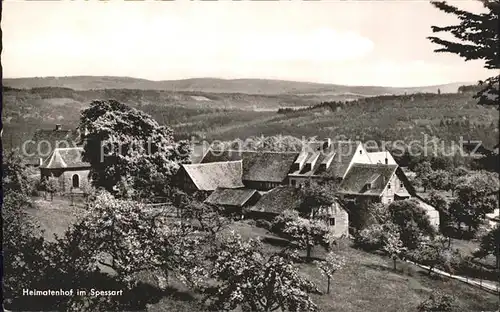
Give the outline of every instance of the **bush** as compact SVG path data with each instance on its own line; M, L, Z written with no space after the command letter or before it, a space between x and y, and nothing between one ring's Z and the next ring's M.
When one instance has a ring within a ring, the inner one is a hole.
M299 214L297 211L293 210L285 210L273 220L271 229L274 233L279 235L284 234L283 232L287 223L295 220L298 218Z
M392 222L397 225L400 233L400 238L403 242L404 246L410 249L414 249L418 248L419 244L423 237L433 237L436 233L436 231L430 222L430 220L425 210L420 206L416 200L412 199L406 199L408 200L394 201L389 206L389 214L390 212Z
M268 221L263 219L260 219L256 221L255 225L258 227L263 228L267 230L271 231L272 227L272 223Z
M41 192L43 191L42 182L40 178L36 178L30 177L30 185L31 183L30 191L30 195L33 196L37 197L41 196Z
M418 312L431 312L435 311L438 312L446 312L453 311L453 307L454 299L452 296L438 292L433 292L429 298L423 302L418 306Z
M500 279L500 272L495 269L494 267L490 267L483 265L475 259L469 256L460 256L462 257L457 257L453 264L452 270L454 274L472 277L483 279L491 280L495 281Z
M457 249L455 250L449 250L443 253L443 263L437 267L445 271L453 274L463 266L462 262L463 263L465 259L464 255Z
M383 247L383 234L384 230L382 226L378 224L374 224L362 230L357 233L354 240L354 245L364 250L369 251L377 250Z

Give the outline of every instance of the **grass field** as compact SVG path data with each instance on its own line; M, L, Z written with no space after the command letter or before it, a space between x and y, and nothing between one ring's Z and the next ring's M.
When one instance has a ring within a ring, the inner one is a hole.
M42 197L34 198L35 208L27 211L30 216L36 221L40 228L44 233L44 237L49 240L53 240L55 234L59 236L63 235L68 228L77 218L78 214L82 211L83 205L81 200L75 200L74 206L71 206L71 202L66 198L62 197L55 197L51 202L50 199L46 200Z
M496 296L469 286L461 282L435 276L428 276L427 272L405 263L398 263L398 270L393 272L391 259L357 250L348 246L344 246L337 252L346 257L347 266L337 272L333 279L330 294L313 295L314 302L318 304L320 311L331 312L384 312L415 311L419 303L428 298L430 294L438 290L455 297L457 305L455 311L467 312L472 311L492 311L498 307L500 301ZM185 293L183 297L171 296L151 305L147 311L153 312L184 311L199 312L203 311L193 301L197 296L181 287L181 293ZM301 273L316 283L320 290L326 291L326 279L322 277L316 267L311 264L299 264ZM242 232L244 237L251 237L252 230L240 224L233 228ZM313 257L322 257L324 252L319 248L313 251ZM265 236L265 231L258 229L253 236ZM270 251L277 248L268 246ZM185 298L192 298L186 302Z
M427 275L427 272L405 263L398 262L398 270L393 272L391 259L354 249L344 242L339 248L338 252L346 257L346 267L336 273L333 280L330 294L318 295L313 295L313 299L318 305L321 311L330 312L367 312L416 311L416 306L434 292L438 290L454 296L457 302L457 311L463 312L476 311L493 311L499 307L499 297L458 281ZM70 202L64 198L55 198L52 202L37 197L36 202L37 209L29 210L30 215L40 224L47 238L51 238L55 234L62 234L65 230L75 219L82 205L70 206ZM182 311L196 312L202 311L198 301L199 295L192 292L175 279L171 279L168 290L163 293L164 298L152 301L147 311L161 312ZM260 228L253 227L242 221L234 223L231 228L246 238L273 236L268 232ZM312 264L299 264L301 273L316 283L322 292L326 290L326 281ZM156 280L149 273L145 273L140 276L141 281L157 286ZM325 252L322 248L315 248L312 256L322 258ZM269 252L275 251L280 248L266 243L264 248Z

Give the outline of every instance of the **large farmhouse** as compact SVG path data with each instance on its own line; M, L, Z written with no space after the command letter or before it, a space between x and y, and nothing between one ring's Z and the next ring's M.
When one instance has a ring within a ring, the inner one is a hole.
M288 176L291 167L299 153L258 152L250 151L241 151L229 150L223 151L209 150L203 158L201 164L209 164L222 163L234 161L242 161L242 170L241 180L245 187L262 191L270 190L280 185L284 185L288 184Z
M318 181L335 180L340 184L336 195L341 199L359 208L374 203L389 204L393 201L407 199L415 195L415 191L405 174L388 151L374 151L368 152L360 142L333 142L327 140L310 142L299 152L257 152L230 150L209 150L203 157L200 164L181 166L180 175L187 191L203 190L213 192L207 201L211 203L228 206L238 209L245 208L253 217L272 218L288 207L292 209L301 201L294 192L308 181L314 180ZM344 207L336 205L333 210L326 213L335 220L348 220L343 215ZM438 213L428 204L425 208L434 225L439 223ZM334 221L335 232L343 232L338 222ZM227 196L227 203L223 198ZM205 181L205 184L196 181Z

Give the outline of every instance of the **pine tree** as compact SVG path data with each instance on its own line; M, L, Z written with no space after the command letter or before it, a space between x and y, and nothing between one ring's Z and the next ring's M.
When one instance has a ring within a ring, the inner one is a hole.
M432 31L435 33L443 32L452 34L459 42L449 41L433 36L427 38L432 42L442 46L434 51L437 52L443 52L456 54L465 59L465 61L474 60L485 60L484 68L498 70L500 67L500 57L498 44L499 36L498 31L500 7L500 0L480 0L489 12L477 14L462 10L443 1L432 1L431 3L440 10L449 14L456 15L461 22L457 25L441 27L437 26L432 26ZM478 82L482 86L482 90L475 95L481 105L496 105L499 109L498 96L499 76L496 74L485 81Z

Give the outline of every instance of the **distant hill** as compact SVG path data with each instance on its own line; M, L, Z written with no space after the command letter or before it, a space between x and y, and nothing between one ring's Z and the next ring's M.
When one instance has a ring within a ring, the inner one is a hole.
M69 77L56 77L8 78L3 80L4 86L23 89L45 87L53 87L70 88L76 90L111 89L126 89L149 90L225 93L237 93L267 95L275 95L288 94L308 96L321 96L351 99L372 96L393 94L416 93L420 92L427 93L437 93L438 88L443 93L456 93L459 86L471 83L453 83L441 85L419 87L399 88L375 86L352 86L304 82L262 79L232 79L200 78L156 81L127 77L93 76L71 76Z
M282 94L278 95L261 95L237 93L215 93L188 91L170 91L119 89L83 90L77 91L67 88L48 87L31 89L15 89L3 87L3 146L19 146L39 128L53 128L55 124L62 124L64 128L75 128L78 124L81 110L88 106L93 99L115 99L152 115L159 123L172 126L177 138L188 138L195 135L209 139L224 139L245 138L252 136L284 134L282 135L333 137L340 135L361 139L408 140L421 139L423 133L447 140L457 140L459 136L481 140L488 143L496 142L498 138L498 110L477 105L477 101L468 93L440 94L392 95L360 98L349 102L339 99L321 104L323 98L332 98L330 96ZM294 108L287 110L277 113L279 107Z

